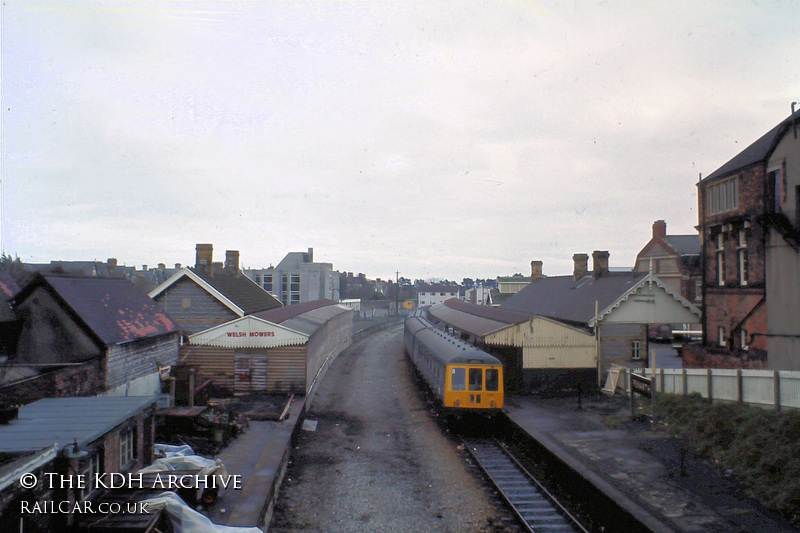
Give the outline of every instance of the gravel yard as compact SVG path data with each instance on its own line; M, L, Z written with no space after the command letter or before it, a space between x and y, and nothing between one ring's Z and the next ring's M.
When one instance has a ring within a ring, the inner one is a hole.
M333 364L321 384L306 420L317 423L315 431L302 431L268 531L275 532L313 531L336 532L371 531L375 532L440 531L467 532L512 532L520 529L490 489L470 471L464 454L443 433L416 387L413 372L402 351L401 326L367 337L341 354Z

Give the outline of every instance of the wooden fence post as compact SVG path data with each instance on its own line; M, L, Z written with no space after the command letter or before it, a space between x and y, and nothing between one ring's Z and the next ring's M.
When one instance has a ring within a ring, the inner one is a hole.
M778 370L774 370L773 373L774 400L774 406L776 410L781 410L780 393L780 375Z
M736 369L737 391L737 400L740 404L744 401L743 380L743 376L742 369Z
M683 394L684 396L688 395L688 378L687 369L683 367L682 372L682 382Z
M712 371L709 367L707 370L707 391L708 399L709 403L713 403L713 390L712 386L713 380Z

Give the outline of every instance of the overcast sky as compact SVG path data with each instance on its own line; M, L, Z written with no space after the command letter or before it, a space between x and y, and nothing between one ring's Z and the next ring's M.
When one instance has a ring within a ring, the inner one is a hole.
M315 248L315 260L373 277L450 278L529 274L531 259L543 260L546 276L571 273L573 253L609 250L611 267L632 266L636 253L649 241L653 220L666 219L669 234L692 234L697 221L696 184L791 113L791 101L800 101L800 1L604 2L189 2L2 2L2 167L2 251L28 261L116 259L129 265L194 264L196 243L213 243L217 261L227 248L239 250L244 267L276 265L287 252Z

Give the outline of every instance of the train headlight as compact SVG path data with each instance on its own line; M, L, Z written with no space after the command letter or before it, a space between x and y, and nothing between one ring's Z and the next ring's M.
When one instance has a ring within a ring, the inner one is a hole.
M455 407L459 407L460 405L460 400L457 399L455 402Z
M496 405L494 400L493 399L490 403L490 407L492 408L496 407L494 406Z

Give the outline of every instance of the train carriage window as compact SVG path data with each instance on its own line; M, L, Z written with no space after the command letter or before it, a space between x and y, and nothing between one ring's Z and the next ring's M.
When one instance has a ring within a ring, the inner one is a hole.
M469 371L469 391L478 391L482 390L483 384L483 373L482 369L478 368L470 368Z
M486 369L486 391L499 391L499 373L497 369Z
M462 368L453 368L451 371L451 389L455 391L461 391L465 390L466 386L466 369Z

